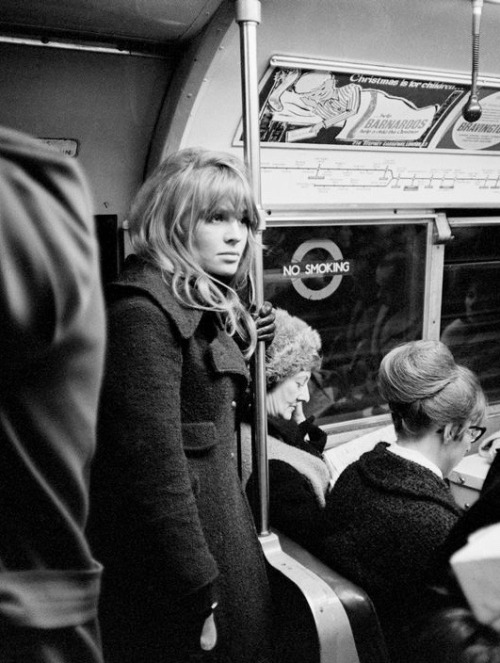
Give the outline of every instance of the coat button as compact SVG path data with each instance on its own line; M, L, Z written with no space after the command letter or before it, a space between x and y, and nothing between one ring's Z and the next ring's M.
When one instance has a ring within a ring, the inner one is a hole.
M237 405L236 401L234 399L231 403L231 407L234 409L236 409Z

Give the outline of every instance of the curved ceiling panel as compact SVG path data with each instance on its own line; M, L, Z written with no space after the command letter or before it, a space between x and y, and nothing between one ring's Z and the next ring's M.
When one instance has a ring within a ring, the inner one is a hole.
M0 27L0 33L20 36L69 35L95 41L121 41L163 43L173 43L188 40L202 30L222 2L227 0L66 0L22 0L2 0Z

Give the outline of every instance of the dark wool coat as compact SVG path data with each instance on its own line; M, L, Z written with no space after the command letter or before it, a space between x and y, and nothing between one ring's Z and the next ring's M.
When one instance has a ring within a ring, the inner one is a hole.
M320 525L322 521L323 504L320 503L310 480L303 472L291 462L275 458L269 451L269 483L270 487L269 506L269 517L271 526L282 532L312 552L315 551L317 538L320 532ZM327 436L323 430L312 423L312 418L298 425L293 421L268 417L268 434L286 444L305 452L305 463L309 455L321 460ZM247 488L247 492L254 505L253 497L256 491L256 476L252 473ZM325 480L322 474L317 481L318 485ZM305 439L306 434L310 439ZM327 472L325 464L325 476Z
M157 269L134 257L128 259L123 275L109 290L109 346L100 414L98 446L92 481L90 534L96 554L105 566L100 611L105 657L112 663L176 663L198 653L200 660L256 663L264 658L269 620L269 594L263 557L250 512L238 478L235 454L236 403L247 385L247 368L237 344L222 330L213 314L185 308L177 302ZM204 658L199 647L200 630L214 600L219 602L214 614L218 631L218 647Z
M373 450L364 454L341 474L328 498L325 513L327 535L322 545L321 556L327 564L363 588L373 600L394 661L404 661L406 645L404 635L405 625L423 610L422 599L425 584L434 555L461 513L446 483L429 469L391 453L385 443L379 443Z

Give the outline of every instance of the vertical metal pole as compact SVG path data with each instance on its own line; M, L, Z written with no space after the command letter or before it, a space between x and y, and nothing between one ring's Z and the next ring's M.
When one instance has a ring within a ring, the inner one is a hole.
M262 236L265 226L261 203L259 111L259 99L257 61L257 29L261 19L261 5L259 0L236 0L236 17L240 30L240 45L243 115L243 127L245 160L249 169L250 178L259 213L259 226L257 234L257 248L254 266L254 275L256 291L256 304L259 309L264 302L263 281ZM259 516L258 529L261 536L269 534L269 486L267 448L267 426L265 364L265 345L262 341L258 343L254 358L254 396L253 419L253 438L257 465L254 469L258 478L259 504Z

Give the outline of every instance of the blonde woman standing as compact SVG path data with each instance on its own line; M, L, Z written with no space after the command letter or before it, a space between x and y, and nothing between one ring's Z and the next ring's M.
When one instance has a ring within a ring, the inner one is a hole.
M105 566L100 616L106 660L112 663L175 663L193 660L230 663L267 661L270 601L263 555L237 473L235 439L237 412L249 378L246 360L256 347L256 326L247 308L252 302L251 266L258 215L242 163L228 154L188 148L167 158L141 189L131 209L130 232L135 255L128 258L122 275L109 289L109 350L100 413L98 450L93 476L90 531L96 555Z

